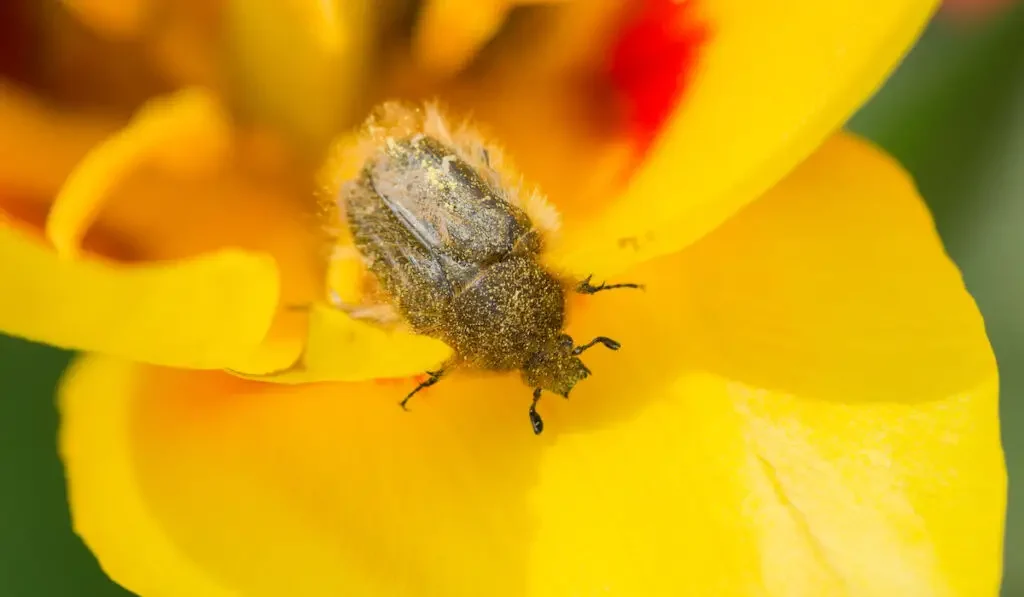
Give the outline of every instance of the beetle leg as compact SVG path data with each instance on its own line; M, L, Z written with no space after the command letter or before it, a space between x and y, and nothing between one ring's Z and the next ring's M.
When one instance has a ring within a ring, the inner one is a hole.
M420 391L435 384L439 381L446 371L443 367L436 371L427 371L428 378L422 382L403 399L399 404L404 410L408 410L406 407L407 402L411 399L411 397Z
M619 342L606 337L598 336L588 343L578 346L572 350L572 355L577 356L595 345L600 343L611 350L618 350L621 346Z
M595 286L591 284L592 275L588 275L585 279L578 284L576 291L581 294L594 294L601 291L622 288L644 289L644 285L630 283L614 284L610 285L603 283Z
M541 396L542 390L540 387L534 389L533 396L533 400L529 410L529 414L531 425L535 434L539 435L543 430L544 426L542 418L536 410L536 406Z

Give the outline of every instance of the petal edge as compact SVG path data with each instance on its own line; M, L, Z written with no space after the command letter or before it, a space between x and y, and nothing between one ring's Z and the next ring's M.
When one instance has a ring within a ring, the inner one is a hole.
M27 339L67 349L101 352L150 363L189 368L221 368L246 359L257 350L270 329L278 304L278 272L275 260L267 255L227 249L184 260L141 264L116 263L93 258L64 260L32 235L0 219L0 277L5 287L0 296L0 330Z

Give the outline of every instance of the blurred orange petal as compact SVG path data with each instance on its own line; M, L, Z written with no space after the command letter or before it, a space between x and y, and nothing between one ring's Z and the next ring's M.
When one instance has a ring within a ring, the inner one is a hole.
M62 113L45 104L30 94L0 79L0 130L5 131L0 137L0 187L4 192L43 197L49 202L59 189L76 164L98 143L117 129L116 121Z
M188 89L166 98L156 98L143 107L128 126L92 149L71 172L52 204L46 224L46 235L60 255L70 257L77 255L81 240L117 186L134 171L146 165L157 166L179 175L193 176L223 168L229 149L231 130L226 116L215 97L201 89Z
M63 6L92 28L106 35L121 37L133 37L139 33L153 8L153 0L119 0L115 2L104 0L62 0Z

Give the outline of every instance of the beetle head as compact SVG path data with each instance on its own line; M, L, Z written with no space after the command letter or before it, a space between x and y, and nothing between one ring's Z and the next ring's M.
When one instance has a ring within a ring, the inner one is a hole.
M583 379L587 378L591 373L574 352L572 337L561 333L549 343L539 352L533 355L522 369L523 380L530 387L541 388L566 397L576 384Z

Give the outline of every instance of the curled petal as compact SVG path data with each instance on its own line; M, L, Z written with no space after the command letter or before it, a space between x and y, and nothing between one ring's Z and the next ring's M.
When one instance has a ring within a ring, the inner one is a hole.
M0 88L0 122L10 122L20 139L0 140L0 154L11 157L11 168L0 167L0 181L13 192L0 200L5 211L35 225L42 210L49 208L47 231L64 258L101 262L80 255L83 234L92 247L136 264L155 263L156 270L168 272L181 263L204 262L211 253L244 254L268 267L254 282L243 275L238 300L248 301L261 318L268 316L261 309L275 307L278 295L284 305L304 302L321 293L320 239L315 221L305 214L296 198L309 191L292 170L292 163L275 138L253 131L233 138L217 102L202 90L187 90L152 102L139 111L134 121L118 133L104 123L52 112L13 88ZM289 366L299 358L305 337L306 316L294 313L279 313L269 332L248 331L237 338L243 345L262 333L265 340L255 352L217 363L250 374L264 374ZM194 305L188 297L229 293L202 276L193 280L208 287L196 290L188 287L189 274L180 279L179 318L201 321L209 315L202 301ZM134 355L141 360L182 366L207 360L202 354L153 357L145 348ZM35 272L10 263L17 276L55 276L78 269L77 263ZM62 346L101 350L105 345L76 335L57 342ZM37 336L27 321L5 329L43 341L50 335ZM54 310L73 310L81 305L61 307L59 300L74 301L71 295L53 295L46 304ZM162 342L176 344L177 333L170 324L171 338L152 339L157 353ZM58 191L65 177L70 177L52 207L45 204L47 196ZM149 267L105 264L118 271L142 271ZM130 296L102 300L118 304L137 300L129 286ZM194 314L185 313L191 304L200 310ZM216 328L207 328L202 334L217 334ZM249 306L237 311L245 319ZM9 284L35 285L36 280ZM49 286L60 286L62 282L50 279ZM281 288L269 288L271 280ZM130 357L134 352L115 352Z
M131 265L92 259L62 259L30 233L0 219L0 276L5 290L0 294L0 331L67 349L94 351L152 363L189 368L221 368L243 361L255 352L267 334L278 305L278 275L275 261L266 255L227 249L185 260Z
M70 256L77 254L82 238L117 184L121 182L135 169L144 164L152 164L178 174L207 173L222 165L228 151L230 128L215 98L202 90L190 89L171 97L153 100L139 111L132 123L89 152L71 173L53 203L46 224L46 235L61 255Z

